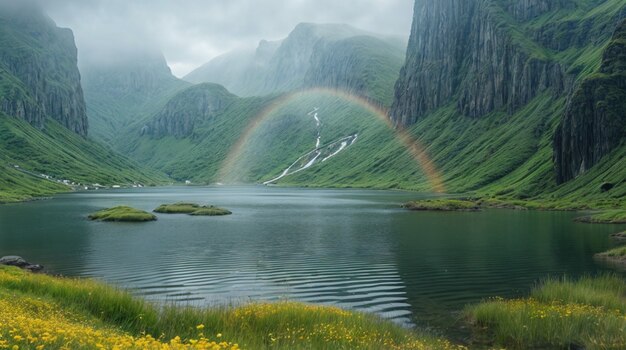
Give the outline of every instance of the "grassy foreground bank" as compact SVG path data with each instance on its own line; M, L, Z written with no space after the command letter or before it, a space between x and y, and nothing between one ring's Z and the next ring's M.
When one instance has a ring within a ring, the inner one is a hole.
M510 300L495 298L474 306L468 307L467 312L475 327L475 332L488 339L488 343L515 349L539 348L544 349L626 349L626 284L622 277L605 276L596 278L583 278L577 281L563 280L549 280L533 290L529 298Z
M420 335L371 315L346 311L338 308L295 303L253 304L235 308L201 309L188 307L166 306L161 308L117 289L95 281L54 277L28 273L15 268L0 267L0 348L19 349L275 349L464 349L445 340Z

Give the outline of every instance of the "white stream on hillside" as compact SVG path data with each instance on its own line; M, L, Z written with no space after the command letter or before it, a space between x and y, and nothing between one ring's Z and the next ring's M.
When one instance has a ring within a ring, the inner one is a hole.
M358 137L358 134L347 136L331 142L325 145L321 146L321 128L322 124L318 116L318 112L319 108L316 107L306 115L314 118L316 123L317 133L315 144L315 149L307 153L300 157L294 162L277 177L263 183L265 185L272 184L285 177L305 170L311 167L317 163L324 162L340 153L355 143Z

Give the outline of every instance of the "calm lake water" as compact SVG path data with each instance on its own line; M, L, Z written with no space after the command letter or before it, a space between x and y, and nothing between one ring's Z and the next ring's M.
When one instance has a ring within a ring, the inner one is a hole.
M31 262L43 264L51 272L74 276L95 277L135 291L139 295L158 301L179 301L196 305L210 305L281 299L330 304L377 313L401 323L445 328L464 306L492 296L515 297L527 294L532 284L547 276L580 276L609 270L593 261L592 255L612 246L607 235L626 228L622 226L577 224L571 221L577 213L494 210L472 213L409 212L398 208L402 202L426 196L422 194L387 191L298 189L251 186L247 187L182 187L90 192L61 195L52 200L0 206L0 255L21 255ZM186 201L218 205L232 210L235 214L225 217L193 217L185 215L160 215L157 222L135 224L90 222L85 218L89 213L103 208L124 204L150 211L162 203Z

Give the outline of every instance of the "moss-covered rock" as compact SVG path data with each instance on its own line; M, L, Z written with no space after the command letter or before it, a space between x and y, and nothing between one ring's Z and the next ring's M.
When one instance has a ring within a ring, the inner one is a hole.
M158 218L154 215L145 211L137 209L127 206L118 206L116 207L110 208L98 211L89 215L88 218L91 220L105 221L124 222L139 222L154 221Z

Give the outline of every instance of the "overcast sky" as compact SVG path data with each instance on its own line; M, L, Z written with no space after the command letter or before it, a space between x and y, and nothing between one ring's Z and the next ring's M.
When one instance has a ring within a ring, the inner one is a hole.
M255 47L260 39L274 40L284 38L299 22L330 23L346 23L362 29L383 34L401 35L408 37L411 25L413 0L113 0L41 0L49 15L62 27L70 27L74 32L79 50L79 58L100 49L99 56L120 47L135 48L144 46L158 48L163 52L174 74L180 77L216 56L237 48Z

